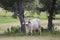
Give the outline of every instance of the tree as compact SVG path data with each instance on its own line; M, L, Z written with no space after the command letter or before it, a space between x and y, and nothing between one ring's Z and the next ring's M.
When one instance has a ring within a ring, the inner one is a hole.
M28 2L32 2L34 0L0 0L0 5L1 3L3 7L1 8L5 8L3 9L11 11L13 12L16 12L15 14L16 16L16 13L19 15L19 17L18 15L21 25L21 31L25 31L25 24L23 24L24 22L24 9L22 4ZM15 2L17 6L14 6ZM12 11L11 9L12 7Z
M48 19L48 29L51 30L52 30L53 26L53 23L52 22L55 9L56 0L52 0L52 2L50 6L50 9L48 10L49 14Z
M56 4L56 0L0 0L0 2L3 6L4 9L14 12L15 15L16 15L16 12L19 16L18 16L21 23L21 30L25 30L25 27L24 26L25 26L25 24L23 24L24 23L24 10L32 11L33 10L35 12L35 11L38 11L41 12L41 11L48 11L49 14L49 16L48 16L48 28L49 30L52 30L52 26L54 25L52 24L53 16L56 14L54 13L58 9L59 9L58 6L55 6L55 5L58 5ZM43 6L40 5L40 4L42 4ZM16 5L14 6L15 3ZM41 3L39 4L39 3ZM59 3L58 3L59 4ZM39 5L40 5L40 6Z
M52 20L53 22L53 16L55 15L54 11L55 12L56 5L55 7L56 3L56 0L40 0L40 4L41 3L45 6L43 7L44 11L48 11L49 14L48 19L48 29L51 30L52 30L53 26Z
M24 10L22 4L22 0L18 0L17 3L18 11L19 17L21 24L21 30L24 31L25 31L25 24L23 24L24 22Z
M22 24L24 21L24 10L22 6L22 0L16 0L18 1L14 0L2 0L0 1L3 6L4 9L12 11L17 12L18 11L19 17L19 19L21 23L21 30L24 31L25 31L25 29L24 24ZM13 6L16 1L17 7L15 7ZM12 10L9 9L8 7L12 8ZM15 9L16 8L18 9ZM17 11L16 11L16 10L17 10Z
M57 15L60 11L60 0L57 0L56 5L56 13Z

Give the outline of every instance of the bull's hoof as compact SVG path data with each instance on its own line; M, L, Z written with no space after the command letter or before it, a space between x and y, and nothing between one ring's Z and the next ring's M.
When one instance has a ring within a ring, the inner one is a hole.
M30 33L26 34L26 36L33 36L31 35L33 34Z
M28 34L32 36L32 34L30 33Z

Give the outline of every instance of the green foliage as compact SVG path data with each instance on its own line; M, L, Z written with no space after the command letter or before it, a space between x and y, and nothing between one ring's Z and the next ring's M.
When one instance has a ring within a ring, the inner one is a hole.
M44 7L42 8L46 10L45 11L49 8L51 4L51 0L41 0L39 1L41 5L42 4Z
M42 8L46 10L44 11L48 10L51 4L51 1L53 0L41 0L39 1L41 5L42 4L44 7ZM55 12L59 12L60 10L60 5L59 7L60 3L60 0L56 0L55 8ZM54 3L55 3L55 2L54 1Z
M50 36L52 35L53 36L60 36L60 31L54 31L56 30L50 31L47 29L43 29L42 36L45 36L43 35L47 36L51 35Z
M35 10L35 9L37 5L37 1L39 0L24 0L26 1L23 0L23 5L24 9L30 11Z
M8 23L13 22L17 22L17 19L13 19L12 17L4 17L0 16L0 23Z
M21 32L20 29L20 27L12 27L9 29L8 27L7 32L3 33L5 34L0 34L0 36L26 36L26 33L25 32ZM41 35L39 35L38 31L37 33L33 33L33 35L31 36L60 36L60 31L54 31L56 30L50 31L48 29L44 29L42 26L42 30L41 28L42 31Z
M6 13L1 7L0 10L0 23L6 23L17 22L19 20L17 19L12 18L13 12L6 11L8 12Z
M14 10L14 8L15 6L14 6L15 2L17 2L18 0L0 0L0 4L2 4L2 5L4 9L11 11ZM33 2L34 0L19 0L22 1L23 8L25 6L26 10L28 5L30 7L29 9L31 8L32 9L31 7L33 6ZM12 8L13 8L13 9ZM11 9L12 9L12 10Z
M12 8L16 0L0 0L0 4L2 4L2 8L6 9L7 10L12 11Z
M20 27L14 27L12 26L11 28L7 28L7 31L4 32L8 33L20 33L21 30Z
M56 10L59 14L60 10L60 0L57 0L56 5Z

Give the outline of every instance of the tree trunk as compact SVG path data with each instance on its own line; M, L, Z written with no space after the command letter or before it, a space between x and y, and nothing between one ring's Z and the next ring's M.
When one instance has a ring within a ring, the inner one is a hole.
M56 0L50 0L52 1L48 11L49 12L48 21L48 29L52 31L53 29L53 24L52 20L53 22L53 17L55 8Z
M22 0L17 0L18 11L20 23L21 23L21 31L25 31L25 27L24 18L24 10L22 4ZM23 23L24 23L24 24L23 25Z
M53 21L51 13L48 18L48 30L52 30L53 26L52 20Z

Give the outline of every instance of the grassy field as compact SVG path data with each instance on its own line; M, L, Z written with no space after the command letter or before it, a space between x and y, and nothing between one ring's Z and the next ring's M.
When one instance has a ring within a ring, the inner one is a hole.
M17 19L12 18L13 12L7 12L7 14L5 10L0 8L0 23L5 23L16 22L19 20Z
M37 32L37 34L33 34L32 36L28 35L30 36L26 36L25 33L21 32L17 33L10 33L12 32L8 33L10 32L6 32L2 34L0 34L0 40L33 40L31 39L36 40L60 40L60 31L55 31L51 32L46 30L45 28L40 36ZM7 12L7 13L4 11L0 10L0 32L3 31L3 32L7 30L6 29L10 27L10 25L14 26L13 25L15 26L19 24L20 26L20 24L16 22L19 22L19 19L15 19L11 17L13 14L12 12ZM47 14L44 14L47 12L42 12L39 17L39 19L43 20L47 20ZM38 18L38 15L34 14L34 17L30 17L33 18ZM45 24L45 25L42 26L45 27L45 26L47 23L46 22L48 21L42 21L43 23L42 24L46 23ZM60 14L59 14L54 17L59 18L60 18ZM59 23L58 23L60 26L59 22L60 23L58 20ZM5 13L6 13L6 14L5 15ZM5 18L5 16L6 16L6 17ZM6 23L7 23L7 24L6 25ZM2 25L4 26L1 26ZM60 27L59 26L59 28L60 28Z
M60 37L52 36L43 36L45 37L40 36L36 37L37 36L16 36L14 37L0 37L0 40L60 40Z
M12 30L10 28L11 31L9 32L5 31L5 33L1 34L0 35L0 40L60 40L60 31L48 31L47 29L43 29L42 32L42 34L40 36L39 33L34 33L31 37L30 35L26 35L26 34L20 31L20 29L18 29L17 33L16 31L12 31L14 30L15 30L16 27L13 28L15 29ZM3 28L5 29L4 26ZM17 27L18 28L18 25ZM18 31L19 31L19 32L18 33Z
M0 23L6 23L15 22L19 22L19 19L16 19L12 18L13 13L11 12L7 12L6 14L3 10L3 12L0 11ZM39 16L39 19L43 20L47 19L46 14L41 14L41 16ZM33 15L35 16L30 18L35 18L33 17L38 18L38 15L36 14ZM43 15L43 16L42 17L42 15Z
M17 22L17 19L13 19L12 17L0 17L0 23L8 23L13 22Z
M60 38L59 37L49 36L43 36L45 37L39 36L38 37L32 36L20 36L16 37L1 37L0 40L60 40Z
M32 35L26 35L26 33L25 32L21 32L20 28L18 27L13 27L13 28L12 30L12 26L11 29L7 29L3 34L0 34L0 36L12 36L10 37L19 36L30 36ZM60 37L60 31L54 31L56 30L50 31L47 29L41 29L42 31L41 35L39 35L38 31L37 33L33 33L32 36L54 36Z
M5 10L0 8L0 23L6 23L15 22L19 22L19 19L16 19L12 18L13 12L9 12L8 10L7 14ZM41 12L40 16L36 14L33 14L33 17L29 17L32 18L39 18L41 20L47 20L47 16L46 12ZM59 14L54 17L59 18L60 18L60 14ZM26 12L27 14L24 16L28 16L29 15L28 12Z

